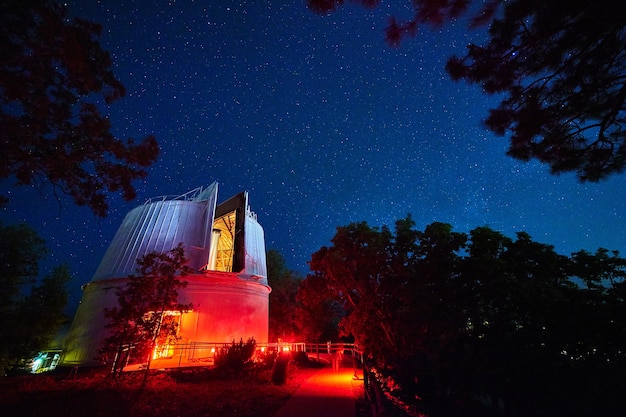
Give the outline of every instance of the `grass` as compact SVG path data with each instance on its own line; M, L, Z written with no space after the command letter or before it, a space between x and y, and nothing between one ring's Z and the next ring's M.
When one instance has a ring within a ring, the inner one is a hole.
M68 372L59 371L54 375L29 375L0 379L0 411L3 415L27 417L184 417L272 417L290 397L300 384L315 372L315 368L290 363L285 384L279 385L271 383L271 370L263 370L250 374L237 376L220 374L204 368L192 368L167 371L153 371L145 388L141 390L141 374L129 373L114 382L102 374L81 372L75 377L70 377Z

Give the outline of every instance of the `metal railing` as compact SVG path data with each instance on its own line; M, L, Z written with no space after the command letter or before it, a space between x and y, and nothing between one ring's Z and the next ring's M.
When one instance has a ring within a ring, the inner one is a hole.
M276 343L257 343L255 349L255 355L260 358L264 355L282 352L304 352L320 361L326 360L330 362L335 354L341 350L343 354L344 361L351 358L354 371L354 379L362 379L365 398L371 403L374 417L383 417L388 414L383 392L367 362L364 352L356 345L352 343L333 342L319 343L293 342L280 342ZM216 356L233 345L233 343L193 342L187 343L170 344L166 348L168 356L152 359L152 368L180 368L194 366L204 366L209 367L214 366ZM130 370L134 366L141 366L141 364L131 365L124 367Z
M178 368L194 366L214 366L216 356L226 349L240 342L223 343L209 342L192 342L188 343L180 343L158 346L152 359L151 367L156 368ZM255 349L255 355L271 354L275 352L286 351L298 352L302 351L306 351L306 343L299 342L295 343L257 343ZM139 369L145 365L145 361L132 358L133 346L126 346L122 349L123 357L115 357L113 363L115 368L116 363L124 363L123 369L127 370L132 370Z

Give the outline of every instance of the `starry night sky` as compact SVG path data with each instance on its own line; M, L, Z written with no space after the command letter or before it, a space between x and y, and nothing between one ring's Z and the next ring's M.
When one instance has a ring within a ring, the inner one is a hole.
M573 175L552 176L544 165L516 161L504 155L508 141L485 130L480 123L497 98L482 95L479 87L451 81L443 68L450 54L462 54L468 42L480 40L484 33L468 33L463 20L436 31L423 30L397 48L388 47L383 37L389 16L410 17L410 1L396 1L372 11L349 5L330 15L319 16L306 9L304 0L278 1L73 1L68 2L70 14L103 24L101 43L113 56L115 73L127 89L127 96L107 109L116 136L140 138L155 133L162 152L145 181L136 183L138 200L126 204L118 194L110 196L111 212L106 219L96 218L89 209L76 207L68 198L55 199L50 186L12 188L10 180L1 183L12 202L2 213L3 223L27 222L45 238L51 253L44 267L68 262L73 272L71 309L80 298L80 285L90 280L125 214L150 197L182 193L218 180L220 201L240 191L249 190L251 207L265 231L267 248L278 249L286 259L288 267L304 275L310 255L331 240L337 226L364 220L373 226L390 225L410 212L420 230L434 221L449 222L461 233L485 224L513 238L518 231L527 231L535 241L554 245L558 252L568 255L577 250L616 249L626 256L624 174L597 184L579 184Z

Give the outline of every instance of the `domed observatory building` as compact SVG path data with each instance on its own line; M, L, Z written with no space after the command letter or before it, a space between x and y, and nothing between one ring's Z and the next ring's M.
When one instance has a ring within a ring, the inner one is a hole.
M180 303L193 305L192 311L181 313L173 312L172 320L177 320L180 343L185 349L175 353L163 348L157 356L174 358L178 366L188 362L200 361L210 356L211 348L208 343L229 343L253 337L257 343L268 343L268 313L270 289L267 282L264 233L249 205L247 192L242 192L217 205L218 184L214 183L205 189L199 188L179 196L153 198L128 213L104 256L92 280L83 286L83 295L66 341L61 364L67 366L89 366L101 364L100 349L108 335L103 309L117 305L116 289L125 284L128 276L137 272L137 260L151 252L167 253L182 242L189 265L195 272L184 277L188 287L178 290Z

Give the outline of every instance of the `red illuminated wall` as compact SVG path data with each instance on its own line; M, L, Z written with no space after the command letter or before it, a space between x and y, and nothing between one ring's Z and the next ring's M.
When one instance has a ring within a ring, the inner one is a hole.
M183 315L181 323L179 336L184 340L223 342L229 343L233 341L246 340L252 336L258 343L268 343L268 329L269 287L250 278L243 278L233 273L223 273L210 271L205 274L189 275L184 278L189 284L185 289L179 290L179 302L193 304L193 311Z
M270 288L262 282L251 276L213 271L207 273L187 275L183 280L188 282L188 286L180 290L178 299L182 304L192 303L193 310L182 315L179 329L180 343L227 343L245 341L253 337L257 343L268 343L268 313ZM96 366L102 364L99 352L109 332L105 327L104 308L111 308L117 304L115 289L125 283L127 279L114 279L92 282L86 286L68 338L61 364L67 366ZM191 355L195 357L205 356L210 352L205 352L200 348L196 348Z

